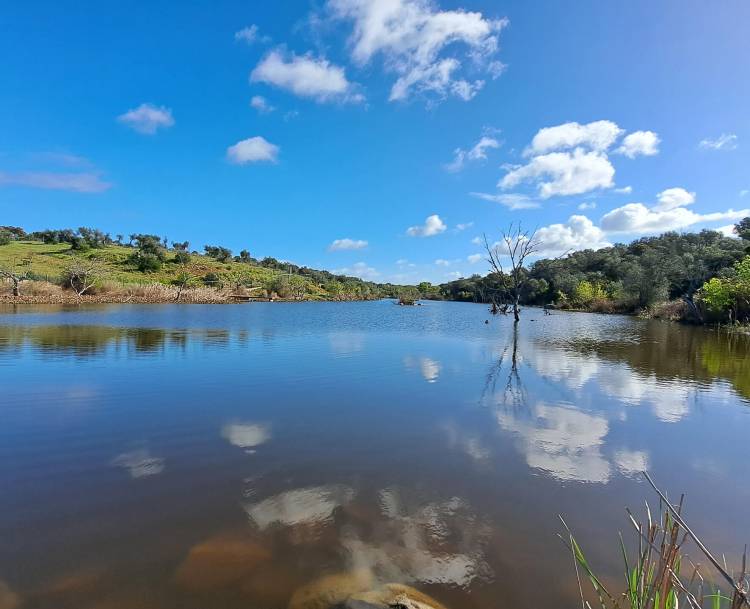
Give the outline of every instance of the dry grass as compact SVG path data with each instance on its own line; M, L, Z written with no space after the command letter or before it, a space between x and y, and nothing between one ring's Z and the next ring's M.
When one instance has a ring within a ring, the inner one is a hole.
M226 292L207 287L199 287L184 289L177 301L178 287L156 283L145 285L122 285L112 282L103 282L89 293L79 296L72 290L66 290L55 284L42 281L23 281L21 285L21 296L13 298L9 282L0 283L0 302L20 304L68 304L91 303L174 303L219 304L233 301Z

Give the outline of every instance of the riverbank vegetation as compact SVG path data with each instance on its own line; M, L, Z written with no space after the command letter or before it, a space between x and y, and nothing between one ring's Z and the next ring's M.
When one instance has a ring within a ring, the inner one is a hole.
M709 550L684 519L682 513L684 497L674 506L662 491L657 488L648 473L643 473L659 497L659 520L654 520L647 503L645 520L639 522L628 509L628 517L635 532L635 543L628 547L620 534L620 551L623 562L624 580L621 595L614 592L595 571L564 520L565 534L560 536L570 551L573 558L582 607L590 609L592 601L603 609L678 609L683 606L692 609L750 609L746 548L737 571L732 573L723 556L721 561ZM589 602L583 581L589 582L594 597ZM704 573L701 564L705 559L712 573ZM694 561L688 554L689 549L695 552Z
M270 257L255 259L246 248L236 255L229 249L219 245L207 245L200 251L192 250L189 242L175 242L155 235L139 234L112 236L99 230L90 228L47 230L30 233L19 227L0 227L0 275L7 285L0 298L20 302L200 302L210 303L232 301L239 297L246 299L319 300L366 300L397 296L399 287L389 284L381 284L288 263Z
M425 298L493 303L513 303L516 298L518 281L513 272L524 274L519 300L522 304L611 313L639 313L651 316L702 323L725 322L734 324L750 322L750 217L735 225L736 239L711 230L681 234L670 232L598 250L584 250L554 259L539 259L529 266L513 271L503 272L493 266L492 272L485 276L477 275L436 286L426 283L418 285Z

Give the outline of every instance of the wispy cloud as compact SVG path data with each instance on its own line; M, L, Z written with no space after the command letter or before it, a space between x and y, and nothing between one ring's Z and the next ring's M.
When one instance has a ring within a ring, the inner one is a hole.
M251 98L250 106L262 114L267 114L272 112L276 109L271 105L266 98L260 95L256 95Z
M454 149L454 160L444 166L447 171L452 172L457 172L462 170L467 163L475 161L487 159L487 151L491 149L496 149L500 147L500 142L495 138L485 135L471 148L467 150L460 148Z
M527 195L515 193L495 194L476 192L471 192L470 195L484 200L501 204L513 211L518 210L540 208L540 203L534 200Z
M90 172L71 173L59 172L0 172L0 186L20 186L24 187L85 193L101 193L111 188L113 184L102 180L98 173Z
M708 138L703 139L699 144L700 148L715 150L732 150L738 148L738 136L735 134L727 134L725 133L714 139Z
M252 24L245 27L238 31L234 34L235 41L243 42L249 45L255 44L257 42L264 43L270 41L269 36L260 36L259 26Z

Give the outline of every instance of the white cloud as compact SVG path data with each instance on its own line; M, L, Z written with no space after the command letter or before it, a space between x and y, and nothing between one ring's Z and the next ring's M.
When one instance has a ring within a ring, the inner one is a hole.
M487 159L487 150L492 149L496 149L500 147L500 143L497 139L487 136L483 136L471 149L467 150L457 148L454 152L454 160L450 163L445 165L446 170L452 172L457 172L464 168L467 162Z
M691 192L679 187L673 187L658 193L657 198L658 203L654 208L661 211L666 211L689 205L695 202L695 193Z
M358 250L366 248L368 245L368 241L364 240L356 240L348 238L344 238L342 239L337 239L332 242L329 247L329 251L352 250Z
M484 255L480 254L473 254L468 256L467 257L467 261L471 264L475 264L482 260Z
M717 227L715 230L721 233L726 237L739 238L734 229L736 224L729 224L723 226Z
M533 157L528 164L511 169L499 182L499 187L506 189L512 188L524 182L536 181L539 196L545 199L556 195L573 195L582 194L600 188L612 188L615 171L606 154L596 151L586 151L582 148L577 148L571 152L555 152Z
M721 134L718 138L714 139L707 138L702 140L699 144L700 147L705 149L720 150L732 150L737 148L738 144L738 138L736 134Z
M450 279L455 280L462 278L465 275L459 271L454 271L450 272L447 272L445 276Z
M587 249L598 249L612 245L606 239L604 232L585 216L579 215L572 215L565 224L559 223L540 228L536 233L536 237L540 243L539 253L556 254Z
M570 122L555 126L540 129L534 137L531 144L524 153L527 156L539 155L555 150L571 149L581 147L588 148L594 151L605 152L619 137L624 132L616 123L607 120L601 120L582 125L576 122Z
M264 114L272 112L276 109L273 106L269 104L268 100L264 97L260 95L256 95L251 98L250 105L252 108L256 109L259 113Z
M260 162L269 162L276 163L278 158L279 147L269 142L260 136L256 136L240 141L227 149L227 159L234 164L244 164Z
M627 187L618 188L614 189L614 192L620 194L631 194L633 189L632 190L632 186L625 186Z
M75 173L45 172L22 172L14 173L0 172L0 186L18 186L54 190L60 190L83 193L98 193L103 192L111 188L112 184L101 179L98 173L87 172Z
M451 261L444 259L436 259L434 262L435 265L440 266L449 266L451 265Z
M248 44L252 44L260 39L259 34L259 29L257 25L253 24L252 25L245 27L238 31L234 35L235 41L240 41L244 42Z
M578 210L584 211L588 210L595 209L597 206L596 202L592 201L590 202L584 202L580 203L577 207Z
M646 156L652 156L658 154L659 151L658 146L661 140L656 133L652 131L636 131L625 136L620 147L615 151L632 159L639 155Z
M426 218L425 223L419 226L413 226L407 229L406 234L415 237L428 237L437 235L445 231L448 228L438 215L434 214Z
M365 65L377 55L382 55L386 69L396 74L397 79L391 89L390 100L404 100L415 92L428 94L439 99L453 95L465 100L471 99L484 84L481 79L468 80L464 73L459 43L467 47L472 70L486 72L494 78L502 71L502 65L494 58L499 48L499 33L508 21L486 19L481 13L461 10L439 10L433 3L426 0L391 0L376 2L369 0L329 0L327 7L336 18L353 21L354 27L350 40L353 60L360 65ZM450 57L440 56L448 46L452 47Z
M540 207L540 204L526 195L514 193L498 194L494 194L475 192L470 192L471 196L485 200L502 204L512 210L532 209Z
M158 107L149 103L144 103L136 108L132 109L117 117L118 121L126 125L136 131L143 134L152 135L156 133L158 129L171 127L175 124L171 109L161 106Z
M299 56L293 53L286 59L278 49L268 53L255 68L250 75L251 82L263 82L290 91L296 95L313 99L319 102L331 101L360 102L364 99L362 95L355 92L355 86L347 80L344 68L335 65L323 58L315 58L310 54Z
M374 268L369 266L364 262L358 262L351 266L333 270L332 273L336 275L342 275L356 277L367 280L374 280L381 274Z
M456 230L461 231L463 231L474 226L474 222L469 222L467 223L460 223L456 225Z
M642 203L631 203L613 210L603 216L601 222L602 230L613 233L656 233L685 228L703 222L712 222L724 220L738 220L750 214L750 209L732 210L702 214L697 213L684 207L695 202L695 194L680 188L671 188L662 192L657 196L658 202L650 207Z
M750 194L750 190L746 189L744 189L740 191L739 194L740 197L744 197Z
M482 238L478 236L475 236L471 241L472 244L477 245L482 245L484 242Z

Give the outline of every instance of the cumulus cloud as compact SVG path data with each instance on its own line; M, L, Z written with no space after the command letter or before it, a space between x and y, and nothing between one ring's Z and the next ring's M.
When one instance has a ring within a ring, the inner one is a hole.
M487 136L482 136L480 140L471 148L467 150L460 148L454 149L454 158L452 162L445 165L446 170L452 172L457 172L463 169L468 162L487 159L487 150L492 149L496 149L500 147L500 143L497 139Z
M376 269L368 265L364 262L358 262L351 266L333 270L332 272L337 275L341 275L357 277L367 280L375 280L380 274Z
M499 32L509 23L504 19L494 20L486 18L481 13L461 10L440 10L431 2L424 0L389 0L385 2L374 2L370 0L329 0L327 6L333 17L353 22L354 28L349 41L353 60L360 65L367 65L376 55L383 58L385 69L398 76L390 91L390 100L405 100L416 92L440 99L452 95L468 101L482 88L484 81L478 78L468 79L465 63L476 73L485 73L494 78L502 72L503 66L495 57L499 49ZM450 45L452 54L447 58L444 53Z
M508 190L524 183L532 183L536 188L539 196L544 199L559 195L579 195L598 189L614 188L615 169L609 158L612 148L625 132L614 121L600 120L584 124L570 122L540 129L522 154L528 159L525 164L504 166L507 172L498 184L499 189ZM652 155L658 152L659 139L656 133L649 131L635 131L625 137L616 152L633 158L638 155Z
M261 162L270 162L275 163L278 159L279 147L269 142L260 136L256 136L240 141L227 149L227 159L234 164L245 164Z
M470 192L472 196L485 200L498 203L505 206L511 210L515 210L532 209L540 207L540 204L526 195L515 193L497 194L493 194L477 192Z
M671 188L657 194L657 202L651 206L640 203L631 203L613 210L603 216L601 222L602 230L613 233L655 233L685 228L702 222L706 222L738 220L750 214L750 209L735 210L731 209L721 212L699 214L685 207L695 202L695 193L689 192L682 188Z
M531 181L536 182L539 196L544 199L557 195L573 195L582 194L600 188L612 188L615 171L606 154L595 150L587 151L582 148L577 148L570 152L566 151L554 152L533 157L527 164L510 170L499 182L499 187L503 189L513 188L522 183Z
M299 56L293 53L286 58L280 50L273 50L264 57L251 73L250 78L252 82L263 82L291 92L301 97L311 98L318 102L334 101L349 102L360 102L364 99L362 95L355 92L355 85L347 80L344 68L334 65L324 58L317 58L310 54Z
M578 205L577 208L579 210L584 211L588 210L595 209L597 206L596 202L592 201L590 202L584 202Z
M639 155L646 156L652 156L658 154L659 151L658 146L661 140L656 133L652 131L636 131L625 136L620 147L615 151L632 159Z
M702 140L699 144L700 148L715 150L732 150L737 148L738 144L738 138L736 134L723 134L714 139L707 138Z
M87 172L18 172L14 173L0 172L0 186L18 186L54 190L61 190L82 193L98 193L103 192L111 188L112 184L101 179L99 173Z
M627 187L618 188L614 189L614 192L620 194L631 194L633 189L632 190L632 186L625 186Z
M579 147L584 147L596 151L603 152L610 148L624 131L612 121L600 120L583 125L576 122L570 122L555 126L540 129L534 137L531 144L523 153L527 156L543 154L555 150L573 149Z
M406 234L413 237L428 237L437 235L444 232L447 228L446 224L442 220L436 213L426 218L424 225L413 226L407 229Z
M123 124L142 134L153 135L160 129L173 126L175 122L172 113L171 109L163 106L158 107L149 103L144 103L136 108L132 109L117 117L118 121Z
M673 187L658 193L657 198L658 204L656 205L656 209L663 211L671 210L676 208L689 205L695 202L695 192L690 192L680 187Z
M256 95L251 98L250 106L262 114L266 114L274 111L276 109L271 105L269 104L268 100L264 97L260 95Z
M575 251L587 249L598 249L610 246L603 231L584 215L572 215L566 223L558 223L543 227L537 231L536 236L540 244L539 253L550 254L560 254L570 251Z
M337 239L332 242L329 247L329 251L354 250L358 250L366 248L368 245L368 241L364 240L356 240L348 238L343 238L341 239Z

